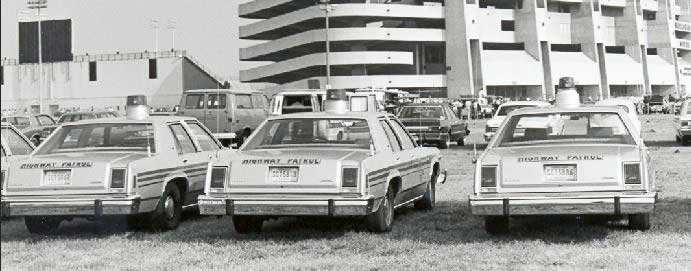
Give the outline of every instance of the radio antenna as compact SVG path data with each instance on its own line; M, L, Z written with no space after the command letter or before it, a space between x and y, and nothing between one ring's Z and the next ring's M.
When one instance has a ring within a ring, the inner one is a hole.
M146 132L147 149L147 153L148 157L151 157L151 149L150 134L148 130L148 128ZM153 132L153 125L149 125L151 126L151 132ZM147 126L149 126L148 124Z

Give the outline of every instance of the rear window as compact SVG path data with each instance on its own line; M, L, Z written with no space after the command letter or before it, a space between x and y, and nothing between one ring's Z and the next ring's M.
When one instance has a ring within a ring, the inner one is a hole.
M313 112L312 105L312 100L311 95L284 95L283 98L283 102L282 106L283 110L283 114L297 113L304 112Z
M504 147L532 145L586 143L589 144L636 144L619 115L615 113L589 113L575 113L520 115L512 117L505 125L505 127L500 137L499 146Z
M2 141L6 143L10 150L13 155L27 155L33 150L31 146L27 141L23 139L21 135L20 135L10 128L3 127L0 134L2 137Z
M84 151L141 151L146 152L149 147L151 152L155 152L154 136L152 124L142 123L98 123L96 124L70 125L64 126L56 131L54 135L49 138L39 150L38 154L45 154L69 152Z
M204 107L204 94L188 94L185 99L185 108L188 109L203 109Z
M245 145L244 150L286 148L315 147L336 147L368 149L371 138L369 127L366 120L358 119L317 119L298 118L294 119L286 119L272 120L268 121L256 131L254 135L249 142Z
M399 114L399 118L434 118L438 119L444 116L443 110L441 106L428 107L416 106L411 106L409 107L404 107Z

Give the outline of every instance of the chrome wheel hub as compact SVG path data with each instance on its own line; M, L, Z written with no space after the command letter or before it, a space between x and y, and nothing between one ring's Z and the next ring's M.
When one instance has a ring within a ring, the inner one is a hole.
M169 195L166 199L164 203L164 211L167 218L170 219L174 217L175 215L175 203L173 198Z

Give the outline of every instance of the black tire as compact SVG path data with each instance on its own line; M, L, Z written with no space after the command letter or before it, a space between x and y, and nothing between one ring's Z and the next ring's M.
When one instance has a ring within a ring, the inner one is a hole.
M485 216L485 228L486 232L492 235L496 235L505 234L509 232L509 217L505 216Z
M141 230L147 229L147 228L151 223L151 214L136 214L134 215L128 215L127 218L127 224L129 229L138 231Z
M169 183L160 199L156 208L152 215L151 224L153 230L159 230L164 231L176 229L181 221L182 208L181 195L179 189L174 183Z
M629 227L634 230L639 230L644 231L649 230L651 225L650 222L650 215L647 213L643 213L639 214L630 214L629 217Z
M449 147L449 142L446 140L440 140L437 145L438 145L439 150L440 149L448 149Z
M458 139L457 144L457 146L465 146L464 137L460 137L462 138Z
M24 218L25 224L29 232L33 234L47 234L55 232L61 223L62 219L57 217L41 216L28 216Z
M232 219L235 231L240 234L257 233L261 232L263 224L263 219L259 217L253 216L233 216Z
M422 198L414 203L414 208L422 210L433 210L435 206L436 198L436 181L438 174L437 170L435 169L432 175L430 180L427 184L427 188Z
M395 195L394 191L393 186L390 185L387 190L386 196L384 198L377 211L371 214L366 217L367 227L369 231L377 233L387 232L391 231L393 225L394 217L394 201Z

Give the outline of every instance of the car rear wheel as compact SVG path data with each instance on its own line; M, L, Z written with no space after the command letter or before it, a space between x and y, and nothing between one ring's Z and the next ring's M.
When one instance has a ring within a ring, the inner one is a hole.
M62 220L61 218L44 216L30 216L24 218L26 226L30 233L35 234L46 234L51 233L56 231L60 224Z
M259 217L253 216L233 216L232 219L235 231L240 234L257 233L261 232L263 224L263 219Z
M448 149L449 147L449 141L447 140L440 140L438 143L438 148L441 149Z
M509 232L509 216L485 216L485 230L490 234L494 235L505 234Z
M462 138L458 139L457 144L457 146L463 146L465 145L464 138L465 137L460 137Z
M180 222L182 213L181 196L179 189L175 184L169 183L160 199L157 207L153 214L152 225L154 230L163 230L163 231L176 229Z
M387 190L386 196L384 198L377 211L367 216L367 227L369 231L378 233L391 231L393 223L394 217L394 199L395 195L394 191L393 186L389 186Z
M414 205L416 209L427 210L433 210L435 206L436 196L436 184L435 182L438 176L438 172L435 170L430 180L427 184L427 188L425 193L420 200L416 201Z
M631 229L644 231L650 229L650 215L646 213L641 213L643 214L630 214L629 217L629 226Z

